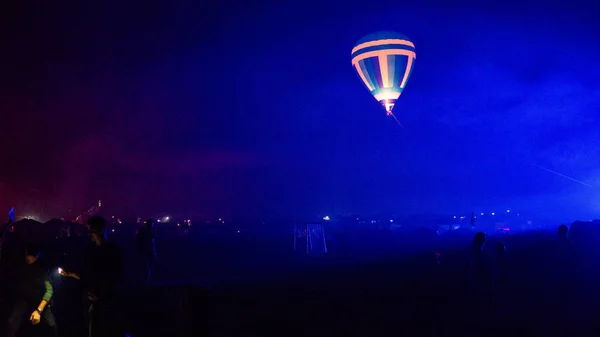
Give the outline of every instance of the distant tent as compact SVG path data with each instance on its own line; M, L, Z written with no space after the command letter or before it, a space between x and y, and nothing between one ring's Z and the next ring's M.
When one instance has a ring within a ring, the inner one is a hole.
M61 232L67 225L67 223L59 219L53 219L45 223L41 223L31 219L22 219L12 224L9 230L10 235L17 237L20 241L28 243L39 244L48 243L57 237L61 236Z
M573 240L576 245L580 246L595 247L599 243L598 236L600 233L600 220L595 220L593 221L577 221L571 224L569 231L569 237Z
M30 243L40 243L44 235L40 232L43 231L43 224L37 221L30 219L23 219L16 222L11 225L10 233L20 239L20 241Z
M13 223L13 225L15 228L15 233L18 229L22 230L42 225L43 224L33 219L29 219L25 218L20 220Z
M54 218L44 223L47 231L51 233L55 234L55 237L68 237L74 235L71 222L67 222L63 220Z
M2 244L2 261L10 261L9 264L14 263L19 264L22 259L22 255L26 245L29 244L41 244L43 241L39 235L31 234L29 233L35 233L43 225L35 220L28 219L24 219L8 225Z

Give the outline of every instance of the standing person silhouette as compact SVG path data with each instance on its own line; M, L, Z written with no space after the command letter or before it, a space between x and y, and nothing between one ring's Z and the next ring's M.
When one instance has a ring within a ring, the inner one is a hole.
M471 255L469 269L470 306L471 316L478 320L483 320L488 313L489 306L491 305L492 285L492 271L488 260L484 253L484 249L486 245L486 235L482 232L477 232L474 237L471 246Z
M155 238L153 230L154 224L154 220L148 219L145 223L143 228L140 229L137 234L137 247L140 266L140 279L143 284L150 284L152 273L156 264L156 253Z
M56 336L56 324L54 316L49 305L53 295L53 287L49 278L48 270L44 264L39 258L40 255L38 247L30 246L26 249L25 259L27 264L22 269L19 275L16 286L16 300L11 313L7 326L5 337L13 337L17 335L23 321L28 318L32 325L36 325L43 322L54 330Z
M88 231L93 245L87 254L83 272L79 274L62 270L61 275L81 280L86 291L86 317L90 337L103 337L124 336L118 318L117 291L123 277L123 260L121 248L106 238L106 222L104 218L96 216L88 219Z

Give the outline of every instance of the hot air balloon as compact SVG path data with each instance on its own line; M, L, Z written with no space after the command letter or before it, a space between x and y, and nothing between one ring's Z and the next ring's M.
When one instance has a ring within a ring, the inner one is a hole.
M412 72L416 55L414 44L405 36L398 33L386 31L367 35L356 43L352 50L352 64L361 79L367 88L375 98L382 104L386 111L387 115L394 116L392 111L397 100L402 93Z

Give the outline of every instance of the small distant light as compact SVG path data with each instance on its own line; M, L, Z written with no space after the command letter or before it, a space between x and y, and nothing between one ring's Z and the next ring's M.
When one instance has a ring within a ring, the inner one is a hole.
M115 229L112 229L112 232L115 232Z
M218 221L222 221L222 218L219 218Z
M493 216L496 214L493 212L490 214Z
M240 232L240 230L237 230L238 235Z
M115 217L113 214L112 218L114 219Z
M328 221L330 220L330 217L329 216L325 216L324 218L323 216L323 220Z
M170 218L167 216L165 219L168 221Z
M483 214L485 213L481 213L481 216L485 215Z
M506 210L507 213L510 213L510 210Z
M391 218L390 223L393 223L395 221L392 219Z
M156 221L160 223L162 221L159 219Z
M180 225L181 224L177 224L178 228Z
M458 216L453 216L454 219L458 218L456 217Z

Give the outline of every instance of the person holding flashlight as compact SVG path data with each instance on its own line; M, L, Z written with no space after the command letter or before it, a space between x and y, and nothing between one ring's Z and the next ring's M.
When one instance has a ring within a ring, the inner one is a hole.
M118 287L123 277L123 260L121 250L119 246L107 240L106 233L106 222L104 218L95 215L88 220L88 232L93 245L86 256L84 269L81 274L67 271L63 269L60 272L62 276L69 277L79 280L83 283L85 291L86 313L86 319L91 336L124 336L117 321L119 316L116 303Z
M56 336L56 325L54 316L49 305L53 294L53 288L49 278L48 271L39 257L39 250L34 245L27 248L25 260L27 264L21 271L16 290L17 297L7 324L7 330L4 336L9 337L16 336L23 321L27 318L34 326L42 322L42 321L54 330Z

